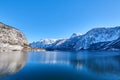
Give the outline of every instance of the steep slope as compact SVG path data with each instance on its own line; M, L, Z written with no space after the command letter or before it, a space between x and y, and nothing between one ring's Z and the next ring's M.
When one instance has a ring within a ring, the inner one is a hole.
M25 47L24 46L28 45L28 42L25 37L24 34L17 29L14 28L3 23L0 23L0 52L5 51L21 50Z
M74 51L72 50L78 51L82 49L85 50L87 49L92 50L100 50L115 49L120 49L119 46L120 48L120 27L116 27L112 28L95 28L89 31L85 34L84 35L78 34L80 35L73 33L73 35L68 39L60 39L53 42L49 44L46 44L46 46L43 45L44 44L46 43L44 41L42 45L40 45L39 43L36 47L39 48L38 46L43 47L41 46L45 46L43 48L50 50L67 50L72 51L70 50ZM35 44L36 46L36 43Z
M103 49L107 50L105 49L114 50L120 50L120 36L119 38L113 41L112 41L106 45L105 45Z
M112 28L96 28L89 31L84 35L82 37L76 44L75 46L76 50L87 49L91 48L90 47L90 45L97 43L107 42L115 40L119 38L120 36L120 27L116 27Z
M82 34L79 34L73 33L71 37L68 39L63 39L53 40L55 39L51 40L53 39L47 40L49 39L41 40L36 42L30 43L30 47L31 46L34 48L44 48L48 50L74 50L74 46L75 46L77 41L80 39L81 35Z
M54 47L53 49L58 50L69 50L70 51L75 50L74 47L75 46L77 41L81 38L82 35L80 34L73 33L71 37L68 39L62 39L61 41L57 42L57 43Z
M117 39L112 41L104 42L102 42L91 44L89 48L87 49L92 50L120 50L120 38Z

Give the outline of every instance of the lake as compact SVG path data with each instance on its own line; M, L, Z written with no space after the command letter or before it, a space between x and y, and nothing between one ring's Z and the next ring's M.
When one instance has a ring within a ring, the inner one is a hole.
M115 51L86 51L72 52L54 51L36 52L20 52L16 51L18 52L2 53L0 53L0 80L120 80L120 53L119 51L113 52Z

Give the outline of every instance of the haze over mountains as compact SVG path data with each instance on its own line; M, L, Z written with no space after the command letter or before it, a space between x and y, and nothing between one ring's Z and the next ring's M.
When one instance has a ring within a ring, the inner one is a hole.
M51 40L47 39L38 41L36 42L30 43L30 46L34 48L43 48L49 50L65 50L72 51L87 50L119 50L120 48L120 26L116 27L108 28L96 28L92 29L85 34L82 35L80 34L73 33L73 34L70 38L66 39Z

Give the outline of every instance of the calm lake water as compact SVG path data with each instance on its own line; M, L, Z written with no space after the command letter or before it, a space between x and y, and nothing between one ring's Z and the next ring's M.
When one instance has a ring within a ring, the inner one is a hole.
M27 52L29 53L23 52L18 52L4 53L0 53L0 80L120 80L120 52L104 51L89 51L71 52L65 52L53 51L55 52L49 51L45 51L47 52Z

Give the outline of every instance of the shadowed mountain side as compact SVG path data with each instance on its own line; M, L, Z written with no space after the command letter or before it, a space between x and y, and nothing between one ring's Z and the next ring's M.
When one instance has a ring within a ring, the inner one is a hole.
M81 34L78 35L74 33L70 38L66 39L59 39L51 43L49 42L52 40L48 40L49 44L48 44L45 46L43 47L47 50L59 50L66 51L64 50L71 51L87 50L116 50L120 49L120 27L115 27L111 28L95 28L89 31L85 34L81 35ZM30 43L30 46L34 48L41 48L44 44L44 40L40 41L42 40L35 42L34 43Z

